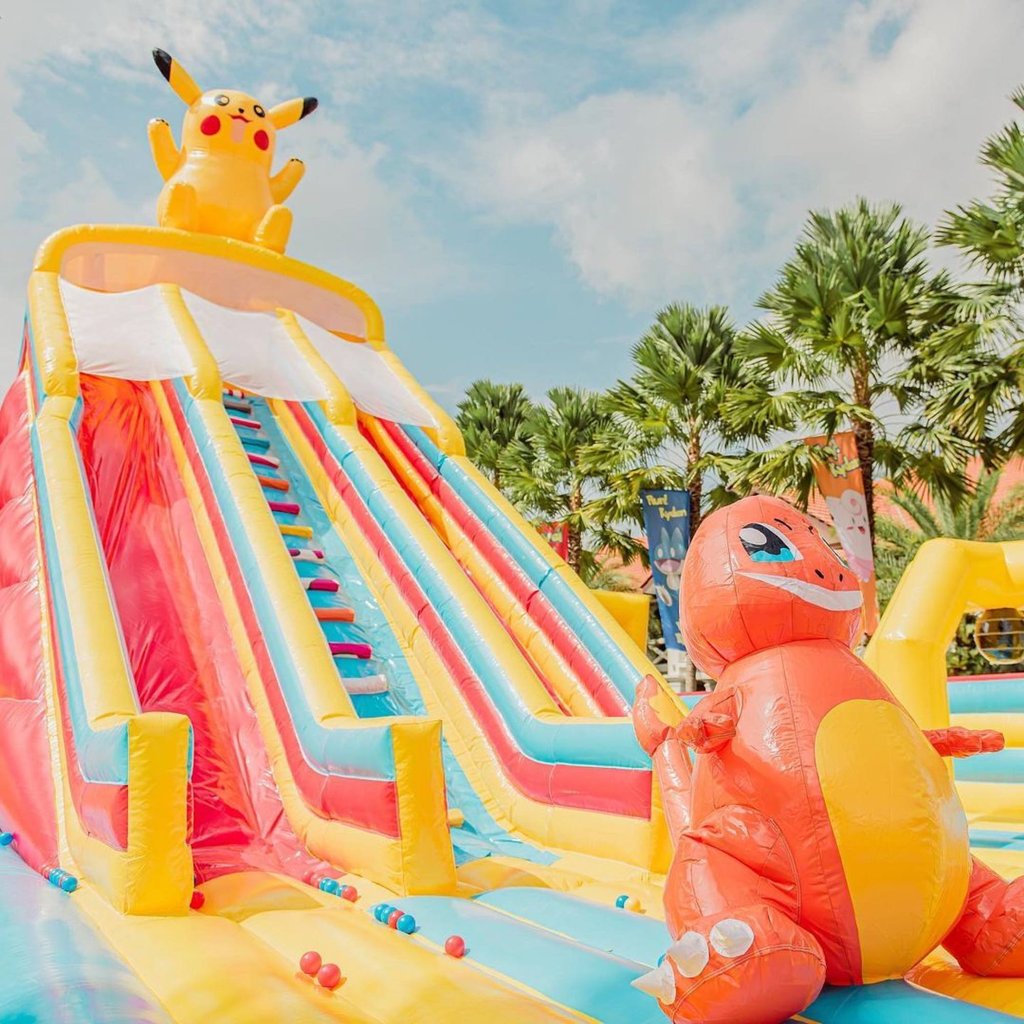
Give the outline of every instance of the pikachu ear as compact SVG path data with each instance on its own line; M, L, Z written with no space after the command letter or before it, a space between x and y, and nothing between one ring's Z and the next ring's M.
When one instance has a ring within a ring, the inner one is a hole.
M268 117L277 130L284 129L311 114L318 107L318 100L313 97L291 99L273 107L268 112Z
M178 62L162 49L157 48L152 51L154 60L161 73L178 96L189 106L201 95L202 91L191 77Z

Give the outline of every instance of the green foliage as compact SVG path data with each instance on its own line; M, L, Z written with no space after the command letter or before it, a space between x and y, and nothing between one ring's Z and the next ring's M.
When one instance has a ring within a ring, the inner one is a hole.
M782 266L775 284L758 302L769 316L746 330L739 341L742 356L760 365L770 381L761 394L728 395L723 414L738 428L748 426L803 436L854 431L873 519L872 484L877 468L898 483L912 477L953 500L963 495L964 465L976 447L929 413L928 399L949 374L937 358L930 359L955 307L965 316L966 307L951 303L952 285L947 273L931 271L926 258L929 231L906 218L897 204L874 205L861 198L840 210L811 213L793 256ZM793 493L805 504L813 479L815 453L797 440L785 440L766 449L743 453L728 464L730 483L738 489ZM895 411L900 427L889 427Z
M603 406L612 413L618 429L608 436L613 448L624 437L629 439L632 469L616 480L601 515L606 520L640 521L639 493L643 488L673 486L689 489L692 501L691 531L698 529L705 498L704 477L722 461L726 444L739 438L762 435L756 423L736 431L722 416L722 406L731 395L738 402L746 395L765 392L771 381L761 364L742 358L737 348L737 330L724 306L699 307L679 302L662 309L633 350L634 372L629 380L621 380L608 392ZM723 500L721 489L710 494L711 505Z
M946 213L936 235L940 243L957 247L977 270L983 271L986 279L971 289L966 298L977 307L975 336L967 357L955 350L958 338L953 338L947 353L961 364L947 388L940 390L933 403L934 413L987 448L990 458L1024 448L1024 403L1020 402L1024 381L1024 333L1019 312L1024 285L1024 131L1014 121L986 141L981 152L981 161L994 175L993 195L983 200L974 200ZM1018 108L1024 109L1024 91L1020 90L1011 98Z
M534 408L523 386L518 383L504 384L482 379L472 383L457 408L456 422L463 436L469 456L497 487L501 487L501 466L507 448L521 438Z

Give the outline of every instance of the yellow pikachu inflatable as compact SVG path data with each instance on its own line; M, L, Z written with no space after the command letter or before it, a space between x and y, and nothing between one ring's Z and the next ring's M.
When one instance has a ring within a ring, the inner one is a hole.
M270 173L277 132L301 120L318 107L315 97L292 99L266 110L252 97L239 91L219 89L203 92L179 63L161 49L152 51L156 65L177 95L189 106L183 123L181 148L176 145L170 125L160 118L149 121L149 139L154 161L165 182L158 201L158 221L161 226L230 236L283 253L287 244L292 222L292 212L282 205L304 175L303 162L292 157L275 175Z

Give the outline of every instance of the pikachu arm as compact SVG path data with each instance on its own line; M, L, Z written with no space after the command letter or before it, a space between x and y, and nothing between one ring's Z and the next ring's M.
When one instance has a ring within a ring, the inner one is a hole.
M271 193L275 203L282 203L289 197L304 175L305 170L303 162L296 158L291 158L284 165L270 180Z
M982 753L997 752L1005 747L1005 739L1003 734L995 730L976 730L959 727L952 727L938 730L926 730L924 734L940 756L962 758Z
M168 123L162 119L151 119L148 124L148 136L153 157L156 166L164 181L168 180L176 170L180 159L180 151L175 143L172 131Z

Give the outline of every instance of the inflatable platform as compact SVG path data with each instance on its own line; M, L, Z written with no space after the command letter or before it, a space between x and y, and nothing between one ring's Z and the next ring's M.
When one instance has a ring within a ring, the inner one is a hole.
M316 108L309 98L265 110L246 94L202 91L166 53L155 51L157 66L188 108L180 151L164 121L150 126L154 156L165 183L158 227L80 225L57 233L41 246L30 279L20 369L0 408L0 917L6 969L0 973L0 1020L39 1022L353 1022L403 1024L450 1021L655 1023L665 1019L657 1000L631 984L656 967L670 943L661 900L673 853L658 785L628 716L641 679L658 675L625 629L466 459L460 433L386 345L380 312L367 294L338 277L284 255L292 215L281 204L302 175L297 160L270 176L275 135ZM964 981L935 963L918 980L957 999L900 981L826 991L796 1020L829 1024L875 1021L984 1024L1017 1010L1018 983ZM1012 859L1023 817L1015 790L999 789L976 824L977 845Z

